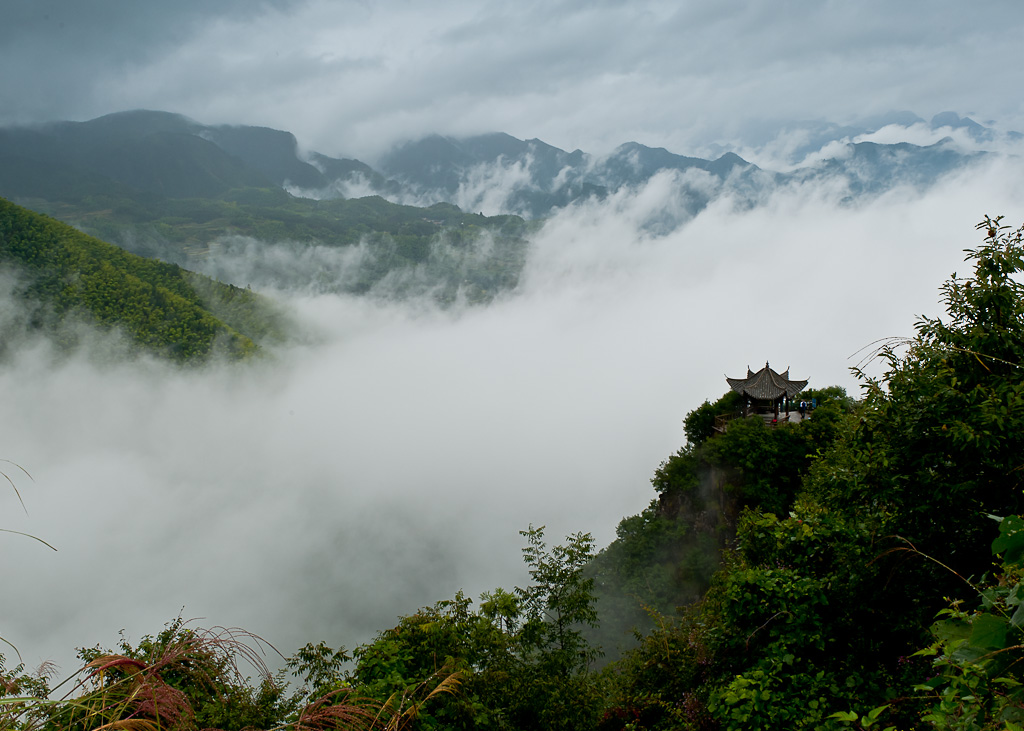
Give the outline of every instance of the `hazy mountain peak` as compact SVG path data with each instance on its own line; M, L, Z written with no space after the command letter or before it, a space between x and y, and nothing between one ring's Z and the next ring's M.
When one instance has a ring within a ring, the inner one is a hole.
M138 137L160 132L193 133L203 126L184 115L170 112L140 109L111 113L79 124L79 128L125 136Z
M853 126L861 128L867 132L872 132L891 125L895 125L908 127L915 124L924 123L925 120L913 112L906 110L894 111L862 118Z
M955 112L947 111L934 115L931 121L931 127L934 129L947 126L953 128L967 128L972 131L977 131L986 130L986 128L968 117L961 117Z
M506 133L494 132L461 139L457 142L462 149L480 160L493 161L503 156L508 158L520 156L528 152L529 144Z

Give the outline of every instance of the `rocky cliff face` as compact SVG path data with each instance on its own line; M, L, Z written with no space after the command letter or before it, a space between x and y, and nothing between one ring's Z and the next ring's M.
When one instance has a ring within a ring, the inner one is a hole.
M698 483L692 490L661 493L658 504L658 515L685 528L675 552L678 559L675 580L681 592L681 605L699 600L708 589L711 576L721 565L723 551L732 545L736 534L736 524L740 509L739 501L728 487L736 479L730 470L702 463L698 471Z

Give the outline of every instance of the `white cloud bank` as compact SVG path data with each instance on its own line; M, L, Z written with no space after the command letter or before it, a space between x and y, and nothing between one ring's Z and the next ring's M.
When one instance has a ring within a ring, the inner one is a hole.
M606 545L620 517L640 511L654 495L648 481L657 464L682 444L681 421L687 411L725 391L724 377L768 361L819 387L836 383L854 389L848 356L879 337L911 334L917 313L938 314L938 285L954 270L964 272L962 249L980 241L972 226L986 212L1020 220L1024 175L1014 160L965 171L924 194L899 189L866 204L838 206L839 193L824 188L784 190L760 208L739 212L722 199L670 236L646 236L639 225L667 196L671 178L659 175L642 194L566 211L549 222L535 239L519 291L486 307L445 312L336 296L295 295L289 304L323 338L244 366L179 371L154 363L100 366L83 359L50 361L36 348L0 371L2 453L33 473L34 483L14 475L30 511L26 518L8 491L2 527L34 533L57 546L57 554L25 538L0 533L8 559L0 565L0 584L6 588L0 635L17 644L29 665L51 657L70 672L72 647L114 643L122 627L133 642L178 614L248 628L289 654L308 640L352 647L425 603L524 581L518 530L544 523L553 542L572 531L591 531Z

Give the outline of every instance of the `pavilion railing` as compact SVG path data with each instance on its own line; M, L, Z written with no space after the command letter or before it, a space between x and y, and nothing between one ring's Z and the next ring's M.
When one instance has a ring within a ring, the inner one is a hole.
M714 431L721 433L725 433L726 430L730 421L742 415L734 412L733 413L721 414L715 416Z
M754 415L756 412L752 409L746 409L742 411L716 415L713 428L716 433L725 433L730 422L737 418L743 418ZM789 422L790 419L789 414L782 413L776 418L773 413L761 413L760 415L768 427L774 427L780 424Z

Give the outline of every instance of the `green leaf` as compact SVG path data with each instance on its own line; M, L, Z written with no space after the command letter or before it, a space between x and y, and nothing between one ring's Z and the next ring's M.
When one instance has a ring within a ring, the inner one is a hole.
M828 718L834 718L841 721L852 722L857 721L859 717L857 713L850 711L841 711L829 715Z
M1024 604L1020 604L1010 619L1010 624L1015 628L1021 628L1024 624Z
M1010 564L1019 563L1024 555L1024 520L1020 516L1010 515L1003 519L1000 525L1000 534L992 543L991 550L994 555L1003 554L1004 561Z
M963 621L958 619L936 621L932 626L932 633L944 644L949 644L959 640L965 640L971 636L972 632L972 627Z
M971 630L970 643L974 648L999 649L1006 647L1007 623L1005 618L989 614L981 614L974 619Z
M875 708L869 712L868 717L873 720L877 719L880 714L890 706L887 704Z

